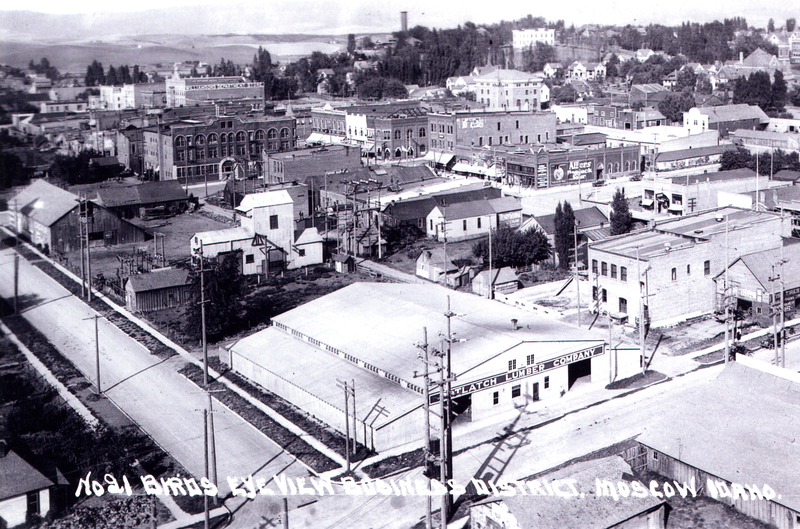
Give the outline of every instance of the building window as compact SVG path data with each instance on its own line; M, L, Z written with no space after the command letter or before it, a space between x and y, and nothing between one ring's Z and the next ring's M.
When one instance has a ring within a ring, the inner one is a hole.
M210 133L208 137L208 143L217 143L218 141L218 137L216 133Z
M627 280L627 268L625 267L620 267L620 280L624 282L628 281Z
M274 129L268 129L267 135L268 139L277 139L277 129L272 128Z
M244 142L247 141L247 135L244 131L240 131L236 133L236 141L240 142Z
M595 259L593 259L592 262L592 273L594 274L598 274L598 261Z
M246 153L246 146L244 145L238 145L236 148L237 154L241 156L245 155Z
M184 136L178 136L175 140L175 146L178 147L185 147L186 143L185 138Z
M676 268L672 268L671 271L671 279L672 281L676 281L677 279L677 270Z
M606 276L608 275L608 265L606 262L602 262L601 265L601 275Z
M421 127L419 130L419 137L421 138L426 136L426 131L424 127Z
M619 312L625 314L627 314L627 300L624 298L619 298Z
M280 132L280 137L283 138L289 138L290 136L290 129L286 128L282 128Z
M306 254L306 250L301 248L302 249L298 249L298 254L300 257L304 257Z
M464 219L463 222L463 231L466 231L467 229L467 219Z
M401 139L401 131L399 130L395 130L394 137L394 139L398 140Z
M528 356L527 354L526 361L527 365L531 365L534 364L534 356L533 354L529 354Z
M690 275L691 271L690 273L690 266L691 265L687 264L686 271L687 275Z
M508 361L508 370L511 371L515 370L516 368L516 359L514 359Z
M617 265L613 264L611 264L611 268L610 270L611 272L610 277L616 279L617 275Z
M270 228L271 230L278 229L279 225L278 224L278 215L271 215L270 218Z
M501 129L501 123L499 122L497 122L497 130L500 131Z
M547 389L549 388L550 383L549 376L545 376L544 381L544 388Z
M704 261L704 275L708 276L709 274L710 276L710 262L711 261L708 260Z
M601 292L602 298L602 302L607 302L607 291L604 287Z
M516 398L521 396L521 385L516 385L512 386L512 398Z
M493 405L495 405L499 404L499 392L495 391L494 393L493 391Z
M481 217L477 218L477 228L480 229L481 229L481 218L479 218Z
M196 137L195 142L197 146L204 146L205 144L205 137L201 134L197 136Z
M246 264L250 264L254 263L255 258L254 254L247 254L245 257L245 262Z
M519 120L516 120L516 129L519 129Z

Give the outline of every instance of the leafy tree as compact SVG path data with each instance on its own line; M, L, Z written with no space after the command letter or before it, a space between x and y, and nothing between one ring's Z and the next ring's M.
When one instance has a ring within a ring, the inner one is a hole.
M102 156L102 154L93 149L87 149L73 156L63 155L57 154L49 169L51 175L64 181L70 185L94 183L106 180L116 175L107 168L99 168L91 164L91 159Z
M407 97L408 93L404 85L399 81L395 79L389 79L382 77L370 77L365 80L357 84L357 91L359 98L366 99L399 98Z
M522 52L522 70L529 72L537 72L541 71L546 63L551 62L555 62L557 58L555 47L538 41L534 46L530 46Z
M27 184L30 179L32 171L24 166L21 160L17 155L10 152L0 150L0 189L7 189L13 186Z
M369 36L365 36L362 40L362 48L365 50L369 50L374 49L374 43L370 37Z
M209 341L215 341L222 338L228 333L238 328L245 282L240 270L241 252L225 253L221 258L214 260L209 259L205 261L204 284L206 307L206 323L207 337ZM191 301L188 305L185 330L188 335L198 340L202 337L200 274L199 270L193 270L189 280L190 284L189 291Z
M713 87L709 78L705 75L699 76L696 85L696 89L699 93L707 95L711 95L713 91Z
M786 26L786 31L790 33L794 32L796 24L796 19L794 18L790 18L786 20L785 28Z
M614 78L619 76L619 70L618 70L620 63L618 56L613 53L606 64L606 76L609 78Z
M348 34L347 48L347 52L348 54L353 55L355 51L356 47L356 42L355 35L351 33L352 34Z
M193 66L190 72L190 77L194 78L199 77L199 73L196 67L197 66Z
M104 70L102 64L95 59L87 68L87 72L85 78L85 86L96 86L105 84L105 75Z
M695 102L691 93L688 89L680 94L668 94L658 105L658 110L668 119L673 122L682 122L683 118L683 113L689 110L695 106Z
M566 103L570 103L575 102L578 96L576 89L570 83L566 83L560 87L554 87L551 91L551 99L555 104Z
M768 22L767 31L771 33L775 31L774 21L771 17Z
M631 230L633 220L629 208L628 202L624 194L624 189L617 188L612 200L610 217L611 225L611 235L617 235L627 233Z
M521 267L539 263L549 258L552 252L549 242L545 233L539 229L520 232L510 227L501 227L492 231L492 268L498 268L506 266ZM488 238L476 242L472 248L474 257L481 258L484 264L488 264L489 256L489 247Z
M554 241L555 251L558 257L559 263L559 267L566 270L570 265L570 254L574 246L575 215L569 201L564 201L563 206L560 201L555 209L554 222L555 228Z
M675 91L680 92L684 91L685 89L694 90L697 82L697 76L694 71L690 68L686 67L678 73Z

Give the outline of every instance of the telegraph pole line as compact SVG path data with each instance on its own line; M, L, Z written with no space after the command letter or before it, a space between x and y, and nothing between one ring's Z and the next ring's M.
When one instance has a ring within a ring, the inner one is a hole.
M579 282L580 278L578 268L578 248L577 229L579 222L575 221L573 228L574 234L574 248L575 256L574 254L575 270L576 301L577 303L577 326L580 327L581 323L580 293ZM579 181L580 184L580 178Z
M15 214L14 219L15 224L14 229L15 236L14 267L14 307L13 305L14 315L18 315L18 296L19 288L18 290L19 278L19 222L18 220L19 216L18 203L15 197L14 204L14 210Z
M87 298L88 302L92 302L92 283L91 266L90 243L90 234L89 223L91 220L92 215L90 215L90 204L85 194L84 196L86 227L86 254L87 276Z
M79 196L79 239L80 243L81 283L81 298L86 297L85 278L84 243L83 228L86 223L85 210L85 205L82 192Z
M422 350L422 359L424 366L424 371L423 375L424 379L423 393L424 401L423 405L424 409L424 457L427 471L428 467L428 463L431 456L430 445L430 415L429 388L430 384L429 375L429 365L427 335L427 328L423 327L423 343L415 345ZM426 529L432 529L432 496L426 495ZM430 485L430 476L427 477ZM417 373L413 374L416 378Z
M349 420L350 419L349 412L349 398L351 389L347 382L337 379L337 387L344 390L345 410L345 438L346 472L350 472L350 448L349 443L350 443Z
M779 278L775 276L775 265L772 265L772 272L771 277L768 278L771 284L771 301L770 306L773 325L773 343L775 351L775 357L774 362L777 367L779 364L779 349L777 323L777 298L775 288L775 283Z
M353 411L352 415L353 425L353 434L352 453L354 457L357 453L357 428L356 405L356 399L355 384L354 379L351 379L351 393L353 404ZM366 438L365 441L365 447L366 445Z

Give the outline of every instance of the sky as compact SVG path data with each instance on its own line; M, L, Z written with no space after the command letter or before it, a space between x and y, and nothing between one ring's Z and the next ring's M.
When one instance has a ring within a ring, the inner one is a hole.
M433 28L453 27L466 21L478 23L490 23L520 18L530 14L552 20L564 19L568 25L591 23L624 25L657 23L676 24L688 20L703 22L743 15L751 26L766 27L769 17L774 18L776 27L780 27L788 17L800 16L800 9L791 10L795 2L783 0L726 0L722 2L699 2L695 0L574 0L568 4L556 2L525 2L517 0L492 3L485 0L408 0L396 2L381 0L326 0L301 2L312 6L311 10L298 9L295 1L241 0L250 7L260 6L272 12L284 9L274 17L281 29L273 33L313 32L322 33L359 31L382 32L396 30L399 24L399 10L409 11L409 26L421 25ZM0 10L18 9L23 6L27 10L54 14L141 11L171 7L197 6L206 3L202 0L137 0L133 2L109 2L105 0L76 0L71 2L48 0L27 0L24 4L4 3Z

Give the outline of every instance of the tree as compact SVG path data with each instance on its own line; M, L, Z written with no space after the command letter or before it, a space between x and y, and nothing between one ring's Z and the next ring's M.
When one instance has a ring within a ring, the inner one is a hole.
M629 210L628 202L624 194L624 189L617 188L612 200L610 217L611 225L611 235L616 235L628 233L632 226L632 216Z
M704 75L697 78L696 89L699 93L707 95L711 95L713 91L713 87L710 80L708 76Z
M612 54L610 58L606 64L606 74L607 78L614 78L619 76L619 70L618 70L620 62L618 57L616 54Z
M347 48L347 52L348 54L353 55L355 51L356 47L356 42L355 35L351 33L352 34L348 34Z
M679 92L683 92L685 89L694 90L697 82L697 76L691 68L687 67L678 72L676 86L675 91Z
M501 227L492 231L492 268L500 268L506 266L521 267L539 263L549 258L552 252L550 244L545 233L539 229L530 230L523 232L507 227ZM472 245L473 255L488 265L489 255L488 237Z
M559 267L566 270L570 265L570 254L574 246L575 215L569 201L564 201L563 206L560 201L555 209L554 222L555 228L554 241L555 251L558 257L559 263Z
M790 33L794 32L796 24L796 22L795 18L790 18L786 20L786 31Z
M771 89L771 99L770 106L774 109L779 111L784 109L787 101L787 84L781 70L775 70L774 78Z
M117 76L117 72L113 65L109 65L107 74L106 75L106 84L114 86L120 84Z
M774 21L771 17L768 22L767 30L770 34L771 33L775 31Z
M683 118L683 113L689 110L695 106L695 102L691 93L688 89L680 94L668 94L658 105L658 110L668 119L673 122L682 122Z
M244 279L240 270L240 264L242 259L241 252L231 252L216 260L207 259L204 265L206 268L204 274L206 309L206 322L207 336L210 341L215 341L236 330L240 324L241 301L244 294ZM189 279L189 286L190 301L187 312L186 333L197 340L201 340L202 326L200 301L201 297L200 284L200 270L193 270Z

